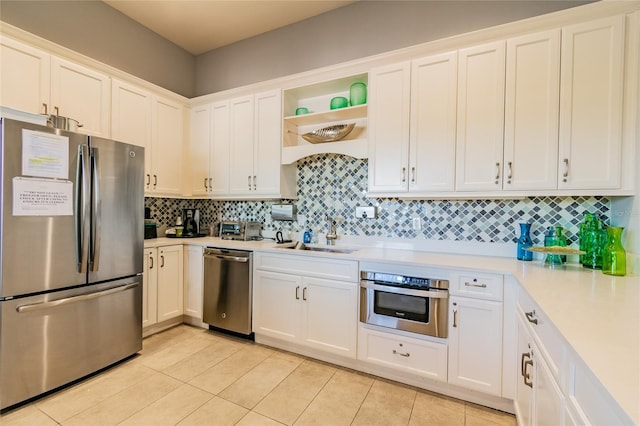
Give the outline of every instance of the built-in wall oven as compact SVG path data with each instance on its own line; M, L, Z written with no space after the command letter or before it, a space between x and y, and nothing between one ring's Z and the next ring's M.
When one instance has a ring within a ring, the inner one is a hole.
M397 274L367 271L361 271L360 290L360 322L427 335L442 338L447 338L448 322L448 316L449 280L434 279Z

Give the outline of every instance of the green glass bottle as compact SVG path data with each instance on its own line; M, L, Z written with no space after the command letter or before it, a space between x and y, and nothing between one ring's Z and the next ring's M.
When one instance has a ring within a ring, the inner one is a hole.
M602 250L606 244L608 239L607 234L603 227L601 220L595 215L584 232L584 251L586 252L582 257L582 266L591 269L602 269Z
M625 228L619 227L607 227L608 242L602 251L602 270L604 274L618 276L622 276L626 275L626 252L622 245L622 233Z
M583 222L579 226L579 250L586 251L587 246L587 242L586 235L587 231L591 229L593 220L594 220L595 216L594 214L585 211ZM579 257L580 264L584 264L585 256L583 253Z

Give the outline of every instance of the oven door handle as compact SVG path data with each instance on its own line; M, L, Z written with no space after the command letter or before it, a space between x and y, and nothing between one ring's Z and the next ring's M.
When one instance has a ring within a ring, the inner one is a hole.
M370 282L364 281L360 281L360 287L370 289L392 293L414 296L421 297L437 298L446 299L449 297L448 291L440 290L417 290L399 287L374 284Z

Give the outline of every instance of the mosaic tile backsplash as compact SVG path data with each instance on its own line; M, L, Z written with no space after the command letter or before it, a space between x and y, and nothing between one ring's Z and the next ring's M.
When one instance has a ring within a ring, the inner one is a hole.
M542 244L544 232L549 226L563 226L570 242L577 242L577 230L585 211L599 213L607 224L610 218L610 200L602 197L535 197L518 200L410 200L366 198L368 161L334 154L320 154L297 161L298 200L294 202L297 206L299 216L307 217L304 227L292 222L270 221L271 205L278 201L227 201L145 198L145 205L151 208L152 218L165 225L173 225L183 208L199 208L201 212L201 228L205 230L208 224L222 219L237 220L254 220L263 222L265 230L278 230L286 228L299 232L309 227L316 232L326 232L326 214L337 220L338 235L349 235L379 237L396 237L414 239L467 241L504 243L515 241L519 232L518 223L529 222L533 224L531 234L535 244ZM377 206L377 219L355 219L355 206ZM412 224L415 217L421 218L421 230L414 230Z

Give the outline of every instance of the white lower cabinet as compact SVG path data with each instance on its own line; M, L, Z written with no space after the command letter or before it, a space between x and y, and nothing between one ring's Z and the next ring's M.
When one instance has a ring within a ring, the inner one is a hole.
M189 245L184 248L184 262L183 266L184 272L184 314L201 322L203 317L203 287L204 281L203 258L203 247Z
M357 262L309 257L274 255L263 253L256 253L254 263L256 268L253 275L253 330L259 342L261 336L349 358L356 358L357 326ZM331 278L332 270L344 270L345 267L352 271L351 278L346 282L341 274L338 278ZM287 264L290 264L290 273L276 272L280 270L287 270ZM299 271L305 271L305 275L301 275Z
M450 301L451 309L449 327L449 358L448 369L449 383L495 395L501 395L502 385L502 302L451 296Z
M156 248L145 249L143 283L143 328L160 322L181 316L183 312L183 245L173 245Z
M391 368L434 380L446 382L447 378L447 347L446 343L433 342L366 328L361 326L359 330L358 341L358 359L364 361L381 366Z
M530 425L561 425L565 423L565 399L561 389L557 383L539 347L535 342L528 330L523 317L519 313L518 318L518 354L520 358L518 381L516 388L516 398L514 402L518 423L523 426Z

